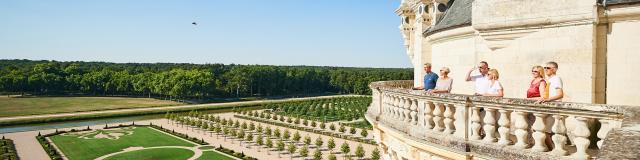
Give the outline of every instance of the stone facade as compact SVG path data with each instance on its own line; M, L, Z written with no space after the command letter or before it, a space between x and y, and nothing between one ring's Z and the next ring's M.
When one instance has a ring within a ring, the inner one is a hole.
M396 12L402 19L400 28L407 54L414 68L414 80L374 82L370 85L373 100L365 116L374 127L374 137L381 149L385 160L471 159L640 159L639 146L635 140L640 139L640 107L636 106L640 101L634 92L640 89L640 74L634 74L636 69L640 69L640 54L633 54L640 50L640 25L640 0L538 0L534 1L494 0L403 0ZM559 62L558 75L563 78L565 95L562 102L538 103L524 98L531 79L531 68L535 65L542 65L549 61ZM487 61L491 68L498 69L505 92L505 98L469 96L473 93L473 83L463 81L467 72L481 61ZM423 63L431 63L435 72L441 67L449 67L452 71L449 75L454 80L452 94L431 94L424 91L409 89L416 86L422 86Z
M380 147L384 158L388 160L459 159L625 159L639 159L640 142L633 140L640 139L640 107L600 104L563 102L536 103L535 101L523 99L473 96L456 94L432 94L424 91L411 89L413 81L385 81L371 83L372 101L364 117L373 125L374 138Z
M465 74L480 61L487 61L491 68L498 69L505 92L505 97L516 98L524 98L531 79L530 70L533 65L542 65L549 61L555 61L559 63L558 75L563 79L565 96L562 101L569 102L596 103L631 105L640 103L640 99L630 95L639 95L635 91L640 89L640 83L623 83L640 81L640 74L633 74L636 69L640 69L640 54L633 54L640 50L640 45L634 45L640 38L640 3L633 0L605 0L601 2L590 0L567 0L563 1L551 0L523 1L503 0L403 0L396 13L402 18L403 22L400 26L409 57L414 67L414 86L421 86L423 74L422 64L429 62L433 64L435 70L445 66L451 68L450 76L454 79L452 93L473 94L473 84L464 81Z

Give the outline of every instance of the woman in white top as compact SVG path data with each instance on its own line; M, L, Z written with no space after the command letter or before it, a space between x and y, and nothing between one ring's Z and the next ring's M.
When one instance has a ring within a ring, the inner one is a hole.
M435 88L431 90L428 91L431 93L450 93L452 86L452 79L447 75L450 73L450 69L446 67L442 67L440 71L440 78L437 80Z
M501 84L498 80L499 78L499 74L497 70L496 69L492 69L488 71L489 86L490 86L486 93L480 94L483 96L504 97L503 96L503 88Z

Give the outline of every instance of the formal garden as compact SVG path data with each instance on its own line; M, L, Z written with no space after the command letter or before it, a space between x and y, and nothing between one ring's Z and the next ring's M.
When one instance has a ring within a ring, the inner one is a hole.
M234 113L232 117L224 117L213 114L205 114L194 111L186 113L167 113L166 118L173 124L185 128L202 132L209 135L224 138L225 141L230 140L235 142L239 145L247 148L256 147L269 153L278 154L278 156L288 154L290 158L298 158L305 159L310 158L315 160L326 159L335 159L340 156L346 159L369 159L376 160L380 159L380 151L376 148L374 143L369 136L367 129L362 129L340 125L299 118L287 117L263 110L257 111L242 111ZM355 145L349 144L344 141L340 144L336 143L336 139L342 139L358 143ZM369 153L366 152L363 145L373 146ZM325 136L325 139L320 136L310 136L310 133ZM300 133L304 131L308 134ZM276 117L275 120L270 117Z
M91 159L118 160L131 159L152 159L157 160L161 159L174 160L195 158L200 159L234 159L233 157L244 159L255 159L229 150L221 146L214 146L210 145L203 140L157 126L153 125L138 125L133 124L129 125L106 126L102 129L95 129L88 128L80 130L73 129L68 131L56 131L53 133L45 135L39 135L37 138L43 147L48 153L52 159L63 159L62 157L72 160Z
M363 120L367 108L371 102L371 97L363 96L356 97L345 97L326 99L321 99L280 103L269 104L265 106L276 114L280 115L318 121L328 122L339 121L355 121L360 119Z

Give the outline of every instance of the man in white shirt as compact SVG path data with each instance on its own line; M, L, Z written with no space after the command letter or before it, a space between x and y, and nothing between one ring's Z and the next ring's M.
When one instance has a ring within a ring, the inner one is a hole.
M490 82L489 82L487 74L489 70L488 63L484 61L481 61L478 66L473 68L467 73L465 81L469 82L470 81L474 81L475 83L475 91L474 95L480 95L484 94L489 90L490 86ZM471 75L472 72L477 70L479 74L472 76Z
M562 101L563 95L564 97L563 90L563 85L562 81L560 77L556 75L556 73L558 69L558 64L555 62L551 61L546 63L546 67L544 67L546 73L548 78L547 83L549 83L549 88L548 92L549 92L548 98L542 98L538 101L541 102Z

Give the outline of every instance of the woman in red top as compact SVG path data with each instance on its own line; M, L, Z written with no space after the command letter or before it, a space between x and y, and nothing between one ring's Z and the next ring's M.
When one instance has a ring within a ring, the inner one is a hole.
M546 85L547 85L545 80L544 79L544 71L543 67L539 66L534 66L532 69L532 75L533 79L530 84L530 86L527 91L527 98L530 99L540 99L545 92Z

